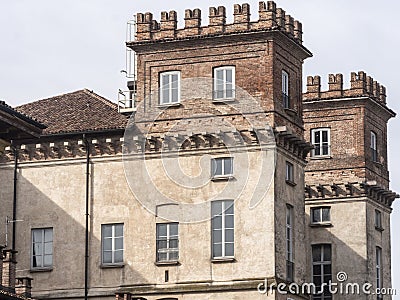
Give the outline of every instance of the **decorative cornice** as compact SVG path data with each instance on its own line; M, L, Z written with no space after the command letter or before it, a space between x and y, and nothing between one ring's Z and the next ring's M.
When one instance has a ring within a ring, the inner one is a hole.
M275 128L275 133L277 145L289 151L300 159L305 160L310 150L314 148L310 143L306 141L301 137L294 133L289 127L285 126L280 126Z

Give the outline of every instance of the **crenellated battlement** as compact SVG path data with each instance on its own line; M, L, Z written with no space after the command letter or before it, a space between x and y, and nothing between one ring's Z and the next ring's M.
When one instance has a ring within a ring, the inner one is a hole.
M162 12L160 23L153 19L153 15L150 12L137 14L137 34L136 43L148 41L152 41L174 39L179 39L197 36L205 36L223 34L231 34L237 32L250 32L276 30L286 33L289 37L301 44L302 42L302 24L289 15L282 9L276 7L276 3L272 1L264 2L264 1L259 2L258 21L252 22L250 20L251 13L249 4L234 4L234 24L226 24L226 8L223 6L209 8L209 26L202 26L201 9L185 9L185 27L181 29L177 28L177 11Z
M343 74L329 74L328 79L328 91L321 91L321 76L307 76L307 90L303 95L303 101L312 101L322 99L340 98L349 97L365 96L373 98L386 106L386 88L362 71L357 72L351 72L350 89L343 89Z

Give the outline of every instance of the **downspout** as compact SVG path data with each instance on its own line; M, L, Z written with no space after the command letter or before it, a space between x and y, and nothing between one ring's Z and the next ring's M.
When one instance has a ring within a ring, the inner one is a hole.
M14 158L14 168L13 197L13 203L12 228L12 250L15 251L16 249L16 227L17 201L17 183L18 177L17 179L18 173L17 171L18 167L18 151L15 145L12 142L12 146Z
M90 146L87 139L85 133L83 136L83 140L85 145L86 151L86 192L85 215L86 220L84 221L86 222L85 227L85 272L84 276L85 278L85 285L84 290L85 288L84 294L85 292L84 299L88 300L88 292L89 286L88 288L89 278L89 193L90 171Z

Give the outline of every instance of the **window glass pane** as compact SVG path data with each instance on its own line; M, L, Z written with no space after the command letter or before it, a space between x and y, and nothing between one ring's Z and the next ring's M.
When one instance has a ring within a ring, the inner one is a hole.
M225 256L234 256L234 244L232 243L226 243L225 246Z
M103 237L111 237L112 235L112 226L110 225L103 225L102 231L103 235Z
M104 239L103 242L103 249L106 250L107 250L111 251L112 249L112 239L110 238L106 238L108 239Z
M44 266L47 267L52 266L52 255L45 255L44 258Z
M317 223L321 221L320 218L320 209L316 208L311 210L312 212L312 221L313 223Z
M225 232L225 242L234 242L234 230L232 229L226 229Z
M178 251L172 251L171 253L170 251L169 259L172 260L177 260L179 258Z
M221 243L222 241L222 230L213 230L213 243Z
M223 175L222 170L222 159L216 159L215 162L216 164L215 175Z
M41 255L43 252L42 243L35 243L33 249L34 247L34 253L37 254Z
M312 252L313 262L320 262L322 260L321 253L321 246L319 245L317 245L312 247Z
M116 238L115 241L115 250L123 249L123 239L121 236L120 238Z
M234 214L234 202L232 201L225 201L225 214L229 214L232 215Z
M331 249L330 245L324 245L323 247L324 261L327 262L331 261Z
M169 88L170 80L170 76L167 74L163 74L162 77L162 88L167 88L167 89Z
M220 244L213 244L213 257L221 257L222 255L222 245Z
M42 230L33 230L33 234L32 235L34 244L36 242L42 242Z
M38 255L37 256L33 256L32 261L32 267L41 267L42 265L42 256Z
M118 224L116 225L115 226L115 235L116 237L120 237L123 236L123 224Z
M172 89L171 94L171 102L174 102L175 103L179 101L178 90L179 89Z
M322 155L328 155L329 153L329 146L325 144L322 146Z
M223 74L224 74L223 70L221 68L220 70L216 70L216 74L217 84L222 84L224 80Z
M233 172L233 159L231 158L228 158L224 159L224 168L225 174L232 174Z
M166 237L167 235L167 224L157 224L157 237Z
M174 224L170 224L170 236L177 236L178 234L178 224L176 223L172 223Z
M323 208L322 211L322 220L323 222L327 222L330 221L330 208Z
M320 131L315 131L314 134L314 144L319 144L320 142Z
M314 265L313 268L313 273L314 277L316 275L321 275L321 265Z
M222 227L222 217L220 216L215 216L214 218L213 216L212 223L212 228L215 229L221 229Z
M110 251L104 251L103 254L103 263L112 263L112 252Z
M212 202L212 216L220 215L222 211L222 201L214 201L216 202Z
M161 240L157 241L158 249L166 249L167 247L167 240L165 239L166 240Z
M178 248L178 239L170 239L169 242L169 248L176 248L174 249Z
M226 82L229 83L233 83L233 74L232 69L226 69Z
M327 130L323 130L322 133L322 142L327 143L328 143L328 132Z
M45 235L44 242L52 242L53 240L53 230L51 229L45 229L44 232L44 237Z
M54 253L52 251L52 242L48 242L50 243L45 243L44 246L44 254L50 254Z
M114 263L118 263L123 262L123 250L118 250L114 252Z
M234 216L232 215L227 215L225 218L225 227L228 228L234 228Z

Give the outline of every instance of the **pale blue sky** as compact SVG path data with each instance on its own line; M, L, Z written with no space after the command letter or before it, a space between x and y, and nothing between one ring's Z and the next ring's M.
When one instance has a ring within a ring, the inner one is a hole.
M185 8L201 8L203 12L203 23L207 23L208 7L222 5L227 6L228 21L232 20L231 14L236 1L220 0L162 1L92 0L15 0L0 2L0 98L13 106L86 87L114 101L118 90L125 87L125 79L119 70L125 69L125 23L137 12L151 11L158 20L160 11L175 9L178 13L181 27ZM363 70L387 87L389 107L400 113L400 87L397 73L400 68L398 53L400 42L398 31L400 24L398 1L346 0L325 1L317 0L280 0L277 4L303 23L304 45L313 52L314 57L305 61L303 76L321 74L326 87L327 73L343 73L347 83L351 71ZM400 144L395 132L400 132L400 118L389 121L389 155L391 167L392 189L400 193L400 167L400 159L396 152ZM393 286L400 292L400 237L395 229L400 227L400 200L394 205L392 228ZM250 1L253 20L257 17L258 1ZM399 295L393 299L400 299Z

